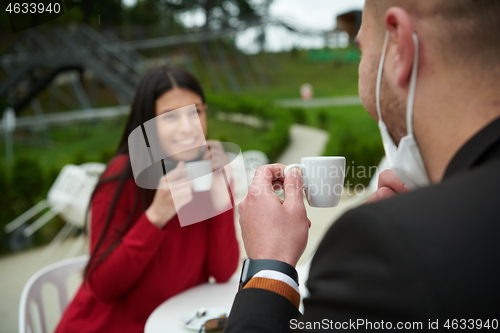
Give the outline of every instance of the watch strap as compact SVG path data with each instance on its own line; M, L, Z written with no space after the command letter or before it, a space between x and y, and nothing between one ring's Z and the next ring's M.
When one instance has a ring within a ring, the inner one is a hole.
M294 267L284 262L275 260L263 259L254 260L252 259L246 259L244 263L242 273L240 279L240 289L242 289L254 275L263 270L272 270L280 272L287 275L291 278L299 285L298 277L298 273Z

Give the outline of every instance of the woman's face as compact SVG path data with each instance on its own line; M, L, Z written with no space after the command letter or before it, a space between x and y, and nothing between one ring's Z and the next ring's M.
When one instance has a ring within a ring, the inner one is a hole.
M190 90L182 88L174 88L161 95L156 101L157 129L162 147L169 156L176 160L188 161L197 157L200 152L200 146L206 145L205 139L207 131L206 108L200 96ZM196 104L196 110L184 107L192 104ZM172 111L183 107L183 109L173 112Z

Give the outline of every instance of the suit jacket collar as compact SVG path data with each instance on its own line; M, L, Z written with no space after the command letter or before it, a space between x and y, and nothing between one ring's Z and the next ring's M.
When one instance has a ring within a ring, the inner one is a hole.
M449 164L445 173L444 179L469 170L491 160L500 158L500 118L497 118L469 140L458 152L453 158Z

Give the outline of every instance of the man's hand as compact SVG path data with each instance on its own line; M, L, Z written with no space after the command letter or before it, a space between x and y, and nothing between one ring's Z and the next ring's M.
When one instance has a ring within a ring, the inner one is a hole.
M398 194L406 193L412 190L404 184L398 177L394 170L388 169L380 173L379 178L378 186L378 190L372 194L366 203L371 203L394 196Z
M252 259L269 259L283 261L295 267L306 247L308 236L308 230L311 224L307 216L303 200L302 177L301 171L296 168L291 169L286 178L283 177L284 165L278 164L259 166L246 197L239 205L240 221L243 239L248 257ZM285 197L283 202L275 193L275 185L283 185Z

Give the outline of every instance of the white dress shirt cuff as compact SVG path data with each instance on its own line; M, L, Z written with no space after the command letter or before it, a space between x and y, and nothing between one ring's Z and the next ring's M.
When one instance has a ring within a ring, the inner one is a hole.
M293 288L299 293L298 284L289 276L281 272L272 270L261 270L252 277L256 277L272 279L284 282L291 286Z

